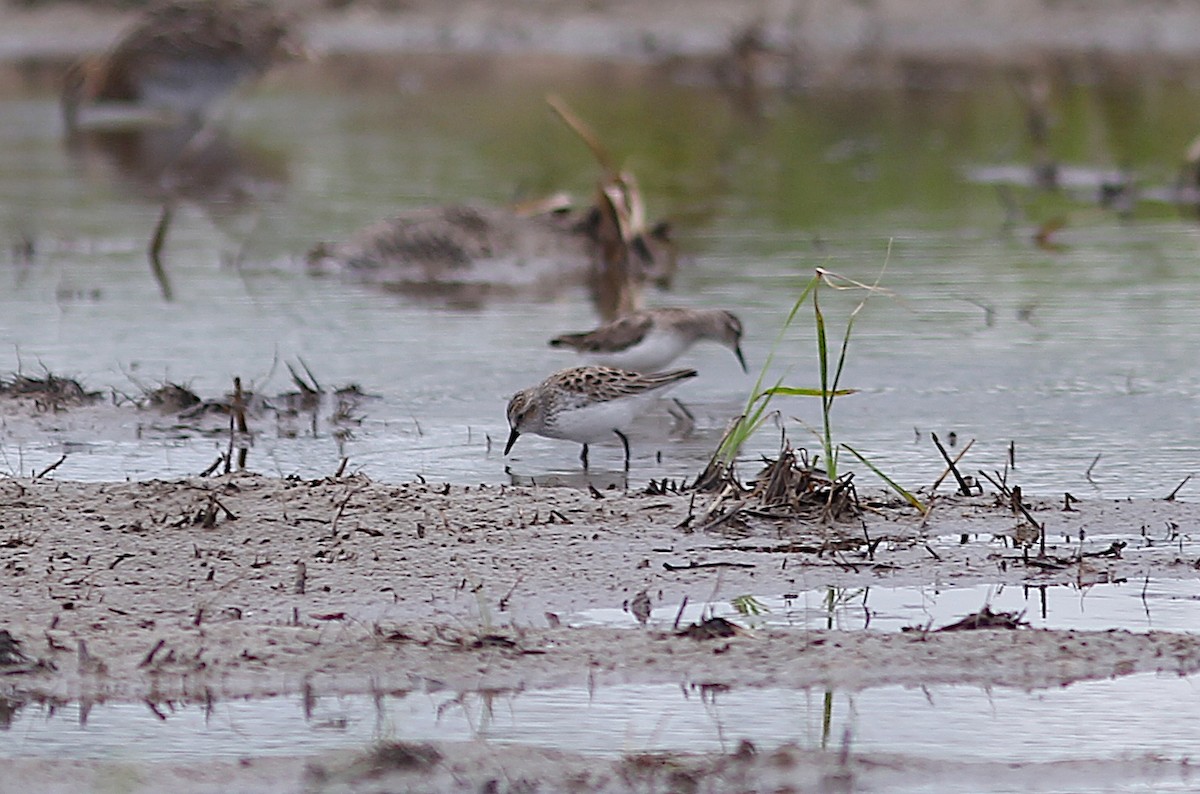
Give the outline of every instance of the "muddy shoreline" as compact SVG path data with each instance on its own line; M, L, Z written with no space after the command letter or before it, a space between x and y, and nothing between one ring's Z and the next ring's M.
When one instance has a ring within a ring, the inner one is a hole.
M550 688L600 689L622 684L669 684L715 691L761 687L851 692L886 685L922 687L943 684L1035 690L1139 674L1187 675L1200 670L1200 636L1168 631L997 629L943 633L918 625L910 632L755 628L735 636L700 639L679 635L670 623L682 598L715 604L742 594L930 583L945 586L1001 582L1080 587L1130 580L1197 577L1192 543L1135 542L1168 526L1187 529L1200 523L1200 507L1178 501L1029 504L1052 538L1044 555L1016 544L1022 520L992 497L939 497L929 517L882 497L871 501L862 521L828 527L807 522L767 520L698 533L688 526L706 496L518 487L373 483L360 475L309 481L240 474L170 482L88 483L22 478L0 479L0 609L19 656L0 668L0 695L11 705L37 709L77 703L209 704L248 697L453 692L517 693ZM654 790L667 779L706 781L704 790L766 790L843 778L856 786L908 784L930 773L945 781L985 780L992 766L898 756L880 767L879 759L782 746L768 751L594 758L585 754L480 743L386 744L371 750L209 762L17 761L15 778L51 791L127 773L130 790L152 790L171 779L186 791L245 790L473 790L505 776L541 785L574 774L582 791ZM594 606L635 611L631 603L644 593L651 607L649 626L621 628L573 624L570 615ZM1021 763L1005 768L1005 777L1041 785L1068 775L1071 764ZM1136 780L1187 777L1187 762L1150 758L1122 769ZM1130 540L1117 554L1105 552L1114 533Z
M223 698L299 692L306 687L336 694L408 687L430 675L449 688L523 689L595 680L598 684L677 681L759 686L863 688L888 683L968 683L1033 688L1144 671L1190 672L1200 668L1200 637L1162 633L979 630L950 634L757 630L751 636L699 641L674 635L668 622L684 598L695 604L834 587L1019 583L1088 585L1153 578L1195 578L1197 562L1181 544L1131 542L1117 554L1107 553L1112 532L1197 524L1200 508L1180 502L1082 503L1069 513L1048 502L1033 508L1053 539L1044 558L993 540L1014 534L1022 521L987 497L942 497L925 521L908 507L880 506L865 516L866 545L863 526L769 521L705 532L690 531L686 519L706 497L536 488L373 483L360 476L309 481L237 474L186 481L92 484L23 479L0 480L0 565L5 571L0 610L30 665L10 669L4 682L27 697L57 699ZM650 628L569 627L568 616L590 608L626 609L643 592L652 610Z

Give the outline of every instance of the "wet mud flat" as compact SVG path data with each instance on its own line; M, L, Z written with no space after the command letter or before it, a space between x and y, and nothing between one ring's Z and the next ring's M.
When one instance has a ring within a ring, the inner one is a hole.
M764 519L726 523L707 530L696 518L707 496L699 494L419 483L381 484L356 476L311 480L269 478L245 473L167 482L75 483L45 477L0 479L0 609L7 633L0 683L9 710L142 701L165 716L177 707L259 697L508 692L669 684L716 692L961 685L1031 690L1144 674L1187 675L1200 669L1200 636L1176 631L1035 629L1014 613L979 630L947 631L917 616L905 631L756 627L753 614L701 623L678 618L685 603L715 606L745 597L870 587L1030 584L1091 588L1145 580L1195 580L1200 555L1191 540L1200 508L1180 501L1027 503L1049 538L1045 554L1020 535L1024 520L992 496L939 498L928 518L884 498L869 503L861 521L832 524ZM384 743L368 751L210 765L185 790L253 787L267 777L278 790L349 790L374 781L386 790L472 790L504 775L542 784L574 774L581 790L654 790L673 774L697 781L695 790L765 790L773 781L803 789L827 779L870 784L882 759L786 746L689 755L629 753L601 760L559 750L456 742ZM107 762L80 760L67 765L27 758L18 762L19 775L48 786L115 773ZM892 785L922 774L986 775L985 766L905 757L883 766ZM130 790L149 790L201 766L185 761L134 763ZM627 626L588 625L571 617L598 606L627 612ZM1180 760L1146 760L1137 777L1181 775ZM1005 774L1035 778L1038 763Z
M49 768L44 762L19 760L8 763L9 780L21 779L47 793L102 789L116 778L126 791L384 792L571 791L600 793L682 791L707 792L804 792L973 790L1039 791L1108 791L1112 785L1147 785L1146 791L1189 791L1196 779L1188 764L1151 758L1040 763L964 763L924 761L881 753L867 757L786 747L763 752L748 744L722 754L633 754L616 761L532 747L490 745L482 742L450 745L388 743L362 754L331 754L318 759L265 758L198 763L134 765L67 762Z

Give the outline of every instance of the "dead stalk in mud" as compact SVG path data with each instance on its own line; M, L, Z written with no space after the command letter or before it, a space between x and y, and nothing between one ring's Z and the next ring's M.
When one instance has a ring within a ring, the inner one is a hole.
M63 454L58 460L51 464L41 471L33 475L33 480L41 479L55 470L63 463L67 460L67 455Z
M225 460L224 472L228 474L231 470L233 452L236 436L241 435L241 442L238 447L237 468L242 471L245 467L248 451L246 441L249 432L246 417L246 411L245 400L240 377L234 376L234 389L230 411L230 432L229 443Z
M1000 495L1011 500L1011 491L1007 483L1007 469L1005 472L993 471L995 477L982 470L978 470L978 474L986 479L996 488Z
M166 644L166 639L160 638L150 649L138 665L138 668L144 668L148 666L152 663L155 656Z
M212 464L202 471L197 475L202 478L207 477L215 472L227 459L224 454L219 454Z
M1182 488L1189 482L1193 475L1189 474L1165 497L1165 501L1175 501L1177 495Z
M958 482L960 495L965 496L971 496L971 489L956 465L957 458L952 460L935 432L930 434L933 442L946 463L949 470L954 476ZM965 454L965 447L958 457L961 458L962 454ZM942 478L937 481L940 482Z
M336 536L338 531L339 524L346 508L351 499L362 489L362 487L350 489L338 504L335 513L331 522L331 528L330 532L331 536Z
M307 381L298 374L293 366L289 362L285 362L293 381L300 390L303 395L318 395L323 394L323 390L320 385L315 376L304 360L298 357L297 359L308 379Z
M604 170L607 176L615 176L618 171L615 165L614 159L595 133L583 120L579 118L561 98L552 94L545 97L545 101L559 117L584 143Z
M948 465L933 483L930 489L931 493L936 492L937 489L947 476L953 471L961 484L963 480L959 475L955 468L960 461L971 448L975 442L975 439L971 439L953 459L948 461Z

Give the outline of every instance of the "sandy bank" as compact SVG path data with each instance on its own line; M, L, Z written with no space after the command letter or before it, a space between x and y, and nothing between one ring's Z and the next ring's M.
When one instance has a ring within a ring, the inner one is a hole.
M675 681L757 686L858 688L888 683L964 682L1035 687L1143 671L1189 672L1200 667L1200 637L1167 633L1020 631L991 630L948 634L759 630L749 636L700 641L673 635L669 622L679 603L725 603L740 595L777 595L833 586L1070 582L1078 586L1147 577L1194 577L1196 565L1179 544L1131 543L1119 554L1106 553L1112 534L1198 524L1200 509L1180 502L1086 503L1067 513L1047 502L1034 507L1055 539L1044 560L994 542L993 535L1011 536L1021 522L988 498L942 500L926 523L908 508L876 507L864 523L833 527L767 520L695 533L685 523L706 498L531 488L376 484L359 477L306 481L243 475L203 480L109 484L0 479L0 614L31 664L4 679L25 696L59 698L229 697L301 691L356 692L435 685L456 688L522 689L572 684ZM650 628L567 627L566 617L589 608L627 609L642 593L652 612ZM1080 533L1107 540L1077 542Z

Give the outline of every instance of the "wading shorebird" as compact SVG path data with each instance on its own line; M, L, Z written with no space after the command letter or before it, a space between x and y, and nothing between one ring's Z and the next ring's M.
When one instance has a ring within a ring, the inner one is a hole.
M83 59L70 68L63 83L62 108L68 131L74 132L81 124L81 111L92 106L112 105L191 118L200 117L211 103L232 91L242 81L260 75L275 61L304 54L304 48L291 31L291 19L275 10L266 0L168 0L152 5L107 53Z
M538 385L517 392L508 403L507 415L511 431L503 453L507 455L522 432L552 438L574 441L582 444L580 459L586 471L588 465L588 445L615 435L623 442L625 469L630 465L630 447L624 431L645 409L647 405L668 389L698 374L693 368L652 374L642 374L608 367L587 366L557 371Z
M549 341L550 346L571 348L594 363L639 372L657 372L668 366L693 345L702 340L712 340L730 348L745 372L747 368L740 346L743 329L740 320L728 311L716 309L663 307L633 312L588 332L564 334Z

